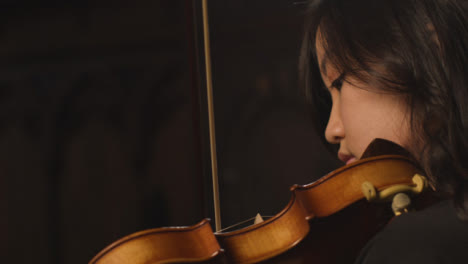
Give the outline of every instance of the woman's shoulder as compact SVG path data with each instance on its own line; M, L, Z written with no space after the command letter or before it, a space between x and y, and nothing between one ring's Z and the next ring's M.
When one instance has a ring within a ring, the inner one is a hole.
M461 221L456 215L455 210L450 201L442 201L421 211L404 214L395 218L378 234L366 245L356 263L363 263L367 264L376 263L382 264L387 263L468 263L468 222Z

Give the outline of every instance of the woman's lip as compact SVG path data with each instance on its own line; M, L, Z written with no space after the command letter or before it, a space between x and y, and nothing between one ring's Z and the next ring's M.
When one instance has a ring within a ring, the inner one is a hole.
M342 153L338 153L338 158L345 163L348 164L357 160L357 158L355 158L355 157L351 155L347 155Z
M357 158L353 157L352 158L347 160L346 162L346 166L347 165L357 160Z

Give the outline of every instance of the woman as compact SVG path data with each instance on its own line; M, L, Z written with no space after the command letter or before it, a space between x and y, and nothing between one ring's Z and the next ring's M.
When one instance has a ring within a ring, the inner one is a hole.
M411 152L420 163L431 183L443 201L421 211L402 215L393 221L370 241L355 263L466 263L468 259L468 1L460 0L323 0L312 2L307 13L308 20L301 58L301 72L307 97L313 107L319 129L329 143L339 145L338 156L343 162L350 163L360 158L368 144L375 138L384 138L399 144Z

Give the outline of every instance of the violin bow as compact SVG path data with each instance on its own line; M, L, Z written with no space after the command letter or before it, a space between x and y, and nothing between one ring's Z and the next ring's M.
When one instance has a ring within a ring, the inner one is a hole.
M218 176L216 146L215 132L213 96L211 64L209 31L207 0L202 0L203 27L204 43L205 64L206 80L207 95L208 113L209 131L211 164L212 173L213 195L214 204L215 220L215 227L216 231L221 230L221 219L220 206L219 193Z

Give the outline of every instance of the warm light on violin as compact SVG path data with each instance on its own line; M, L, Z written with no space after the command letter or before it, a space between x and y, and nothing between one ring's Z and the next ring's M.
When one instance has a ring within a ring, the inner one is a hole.
M215 263L256 263L262 261L273 263L289 263L292 259L300 263L307 263L312 259L316 263L351 263L366 242L394 216L390 203L392 197L400 193L419 194L428 186L422 177L416 176L422 172L410 157L387 153L399 147L385 141L377 140L369 148L375 153L378 145L382 146L381 154L373 157L367 157L338 169L310 184L300 186L296 185L290 188L291 198L287 206L273 217L234 231L222 231L213 233L206 220L192 227L178 228L161 228L140 232L122 239L107 247L92 260L89 264L146 263L169 263L192 262ZM371 186L371 192L385 196L384 200L378 203L369 202L362 190L362 184ZM424 199L415 199L415 208L426 206ZM336 249L340 254L334 253Z

